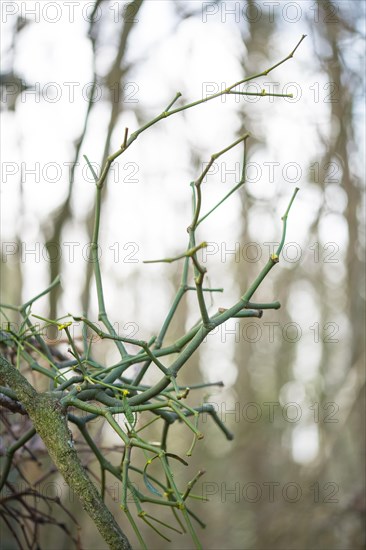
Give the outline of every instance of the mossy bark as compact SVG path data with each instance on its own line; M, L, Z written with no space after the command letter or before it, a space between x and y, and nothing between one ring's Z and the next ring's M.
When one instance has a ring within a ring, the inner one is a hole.
M20 372L2 356L0 356L0 384L6 385L14 391L18 400L25 408L37 432L42 439L48 451L49 455L71 489L79 499L84 509L91 517L106 543L114 550L130 550L131 546L127 538L120 528L115 519L104 503L95 486L88 476L82 464L74 447L72 436L67 423L66 414L57 399L46 393L38 393Z

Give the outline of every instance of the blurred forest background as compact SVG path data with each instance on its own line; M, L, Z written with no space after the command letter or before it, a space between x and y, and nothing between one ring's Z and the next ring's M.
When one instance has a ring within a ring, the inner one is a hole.
M211 154L225 147L243 131L250 131L247 184L202 226L200 236L210 244L204 255L211 287L224 287L225 293L213 295L212 310L230 305L249 286L280 236L282 214L295 185L301 188L289 217L287 247L280 262L256 297L257 301L280 300L281 310L267 312L257 323L234 319L209 338L182 373L181 384L224 381L224 388L213 387L194 398L212 402L236 438L229 443L209 420L200 426L205 435L190 460L189 472L206 471L195 491L210 500L196 503L195 510L208 527L198 533L205 549L364 549L365 486L364 461L365 406L364 335L365 272L364 183L365 3L356 1L246 2L216 2L137 0L128 3L96 0L76 6L74 16L63 2L44 13L41 2L3 2L1 55L2 161L2 256L1 303L22 304L61 273L62 288L37 304L37 313L51 318L86 311L96 319L97 312L91 265L82 253L90 238L94 189L82 155L87 154L97 167L122 144L125 126L132 131L157 115L179 90L185 101L192 101L273 65L291 52L303 33L308 35L294 57L248 90L294 94L294 99L230 96L169 118L145 133L117 162L108 180L102 216L102 261L108 310L121 335L149 339L159 328L179 282L180 264L144 265L141 260L174 256L184 249L190 210L190 184ZM204 199L207 210L240 179L240 152L233 151L213 169L204 185ZM68 494L62 480L55 476L46 480L82 526L82 548L103 549L98 533ZM55 549L70 548L68 536L56 526L40 527L41 548ZM196 301L190 298L185 301L169 337L174 338L197 319ZM174 535L171 545L142 527L150 548L191 548L189 537ZM38 481L43 473L28 456L18 464L18 476ZM98 356L107 366L117 360L113 343L99 343ZM190 435L178 426L170 443L178 452L186 449ZM114 513L126 524L118 505L118 489L111 480L109 498ZM5 526L1 525L2 547L10 550L16 547ZM114 447L109 430L98 430L99 444ZM2 413L3 430L9 429L9 414ZM68 516L57 507L56 512L74 530ZM39 18L30 12L38 3ZM88 465L98 476L98 467Z

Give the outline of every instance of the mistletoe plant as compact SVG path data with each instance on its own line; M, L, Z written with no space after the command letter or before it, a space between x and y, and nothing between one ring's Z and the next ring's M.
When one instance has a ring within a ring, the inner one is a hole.
M277 249L249 287L232 306L210 315L206 303L207 294L223 289L211 289L204 285L206 270L200 263L197 253L206 243L196 243L196 230L212 212L245 183L247 133L211 157L204 170L192 184L192 219L188 229L187 249L178 256L155 261L168 262L183 261L181 281L170 309L159 332L148 341L122 337L117 334L107 314L103 291L103 282L98 253L98 244L103 192L112 163L125 152L144 131L164 119L223 95L247 93L236 90L239 85L265 75L291 58L302 41L304 36L288 56L265 71L238 81L219 93L173 108L182 94L177 94L161 114L130 135L126 128L121 148L108 157L100 175L96 174L89 160L85 157L95 179L95 213L91 252L99 306L99 324L92 322L87 316L73 315L54 320L39 317L33 312L37 300L51 291L61 282L58 276L46 290L20 306L1 304L1 312L8 320L8 309L17 312L22 320L17 329L5 323L1 335L3 352L0 358L0 400L4 408L27 417L26 429L11 441L3 457L0 489L8 488L10 494L0 501L2 516L15 537L19 540L13 521L19 521L30 546L26 524L30 517L36 523L51 522L51 518L25 502L25 493L16 492L11 481L11 472L18 467L16 452L22 448L30 452L27 446L36 434L41 438L50 458L95 524L109 548L118 550L130 548L130 544L121 527L122 520L113 516L104 501L107 473L115 477L121 484L120 508L132 526L141 547L146 548L138 521L143 521L167 540L167 530L190 532L195 548L201 548L194 524L204 525L191 509L189 503L194 485L204 472L200 471L183 487L178 487L174 477L176 463L188 464L167 443L168 431L177 422L183 422L192 433L193 440L186 454L190 457L196 442L204 437L197 425L201 414L207 412L228 439L233 437L210 404L204 403L194 407L188 405L186 399L190 391L210 384L187 387L179 385L179 373L211 331L232 318L261 317L265 309L279 309L280 303L255 303L252 297L279 259L285 240L288 214L298 189L294 191L283 217L282 237ZM214 161L238 145L243 145L243 166L241 179L219 203L206 214L201 212L203 182ZM166 335L182 298L189 292L196 292L200 317L198 322L185 334L173 342L166 342ZM119 463L113 464L107 459L93 436L91 428L93 421L98 418L109 424L120 440L121 454ZM95 337L114 341L120 356L118 363L106 367L99 363L92 354ZM81 460L79 439L70 432L69 422L76 427L87 447L99 463L101 475L97 488L90 478L91 473ZM54 325L66 336L71 356L66 358L44 339L44 327ZM169 507L172 512L173 526L144 510L145 502L150 508ZM144 429L155 420L162 424L160 441L152 443L144 435ZM79 348L70 330L73 322L81 322L83 327L83 349ZM153 386L143 382L150 367L159 369L161 377ZM30 381L35 379L30 373L36 373L47 383L43 392L37 391ZM13 512L12 499L24 506L27 513ZM143 413L151 413L151 419L143 426L138 420ZM136 377L127 376L126 372L134 364L139 369ZM160 466L154 476L149 466L154 461ZM264 91L255 95L288 97L281 94L268 94ZM136 353L127 352L126 343L135 346ZM122 413L125 420L121 423L115 418ZM131 475L140 477L141 483L136 484ZM36 325L34 319L43 320L44 326ZM137 466L144 456L145 467Z

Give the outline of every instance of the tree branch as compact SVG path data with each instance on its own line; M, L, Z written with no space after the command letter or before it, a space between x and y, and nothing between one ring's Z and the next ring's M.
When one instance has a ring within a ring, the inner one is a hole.
M104 503L96 488L88 476L79 458L74 446L71 433L68 427L65 413L57 399L46 393L38 393L29 383L23 375L2 356L0 356L0 383L9 386L15 393L18 401L23 405L32 421L35 429L45 444L51 458L59 471L63 476L72 491L78 496L84 509L92 519L105 541L112 550L130 550L131 546L126 536L120 528L115 519Z

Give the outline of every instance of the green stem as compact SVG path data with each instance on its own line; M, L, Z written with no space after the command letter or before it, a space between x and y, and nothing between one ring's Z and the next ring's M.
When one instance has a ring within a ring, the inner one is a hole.
M126 445L125 449L123 461L122 466L122 490L121 507L124 512L127 508L127 499L128 477L128 471L130 463L131 451L131 447Z
M246 141L250 134L247 134L243 141L244 145L243 162L242 176L239 181L218 203L203 216L197 221L197 227L201 223L220 206L233 194L241 187L245 184L246 176L245 169L246 171Z
M3 469L0 481L0 492L7 480L11 467L14 455L16 451L27 443L36 433L35 427L33 427L29 430L21 437L7 449L6 453L5 462L3 466Z
M102 195L103 182L97 179L95 172L93 170L93 175L96 181L96 195L94 219L94 226L91 247L91 260L94 266L94 273L96 284L98 303L99 313L98 318L106 327L110 335L118 337L114 329L107 316L104 298L103 288L100 265L98 251L98 244L100 224ZM116 340L116 345L120 353L122 358L126 357L128 354L123 344L120 340ZM85 154L84 157L89 165L91 164ZM112 161L107 160L108 170ZM113 156L117 158L117 153Z

